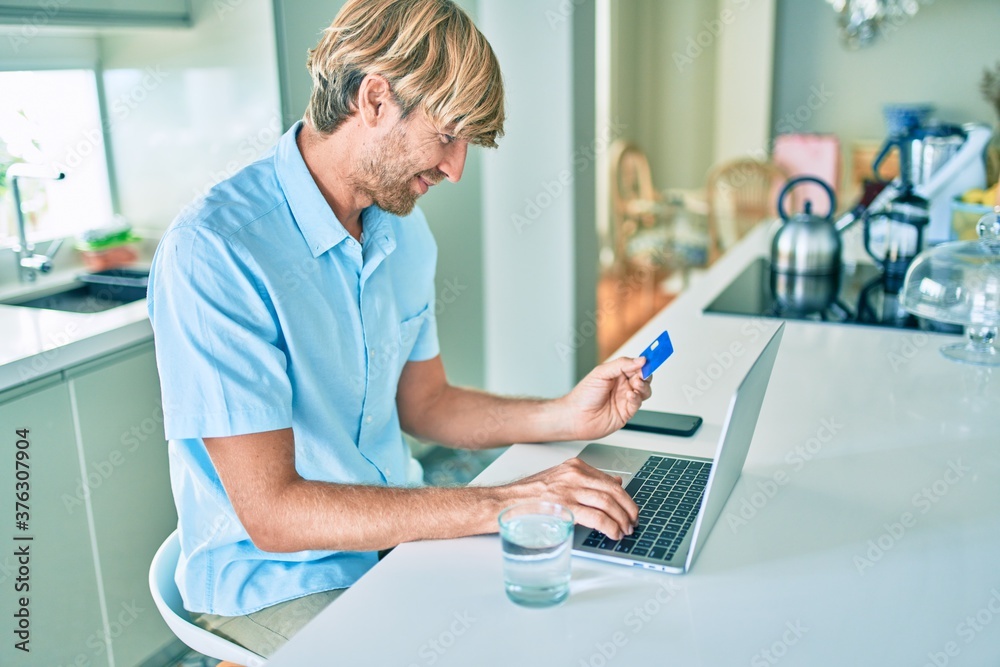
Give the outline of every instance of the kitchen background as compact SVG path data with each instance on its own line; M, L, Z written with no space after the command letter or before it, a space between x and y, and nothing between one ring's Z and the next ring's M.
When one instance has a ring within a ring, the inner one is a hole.
M834 10L823 0L721 0L714 2L636 0L584 1L462 0L501 55L509 93L510 120L502 151L472 150L463 182L431 192L422 202L440 245L438 305L443 356L454 381L499 391L552 395L563 392L599 358L595 336L598 231L607 230L605 162L609 144L616 138L631 139L647 153L657 189L703 189L709 168L730 158L769 150L774 135L785 131L830 133L839 137L846 182L853 142L879 142L886 135L881 110L885 103L928 102L947 122L995 122L994 113L977 89L983 71L1000 57L995 37L1000 5L990 0L919 2L920 11L867 49L847 50L840 43ZM166 2L56 2L43 5L5 0L0 5L11 27L0 43L0 70L89 69L97 71L104 137L81 130L81 142L107 148L109 203L95 196L88 217L77 212L75 225L97 222L113 208L145 236L154 239L182 207L213 184L263 152L302 112L310 90L304 54L342 3L275 0L202 0ZM85 9L69 19L87 26L65 28L61 15L78 6ZM559 174L570 169L573 182L560 191ZM73 177L47 187L72 189ZM11 261L0 263L0 279L7 278ZM58 112L79 114L69 103Z
M997 125L998 117L978 89L984 70L1000 61L1000 4L994 0L925 0L918 11L865 49L849 50L841 43L835 10L823 0L459 0L492 42L506 75L509 123L499 151L471 150L462 182L434 189L420 201L439 244L437 312L443 357L452 382L507 393L549 396L563 393L616 344L598 341L601 328L634 315L627 305L602 300L600 289L614 260L608 160L615 140L632 140L648 155L654 188L698 219L700 195L712 166L743 155L766 156L776 135L785 132L836 134L841 148L842 208L851 206L851 152L858 145L879 145L886 133L881 110L886 103L931 103L942 120ZM65 182L41 184L51 216L34 238L76 234L120 214L144 239L147 253L181 207L262 153L301 115L310 91L305 55L343 2L288 0L0 0L0 130L29 127L64 128L55 160L67 165ZM117 664L156 664L169 633L152 619L147 642L138 631L132 648L119 650ZM0 296L18 288L12 237L0 238ZM473 471L483 462L475 458L448 463L455 479ZM5 194L0 229L13 236L13 203ZM56 259L56 270L79 261L66 247ZM12 73L41 70L60 79L32 79ZM663 302L643 302L638 323ZM31 106L35 118L17 115Z

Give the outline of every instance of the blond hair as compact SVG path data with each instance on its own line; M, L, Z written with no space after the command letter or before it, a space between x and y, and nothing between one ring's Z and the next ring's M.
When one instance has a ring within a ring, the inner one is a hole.
M418 107L423 109L440 131L482 146L496 147L496 139L503 135L504 99L502 76L497 59L490 45L466 13L449 0L349 0L326 30L317 46L309 52L307 66L314 83L306 117L319 132L329 135L354 113L360 84L367 74L378 74L387 79L405 117Z

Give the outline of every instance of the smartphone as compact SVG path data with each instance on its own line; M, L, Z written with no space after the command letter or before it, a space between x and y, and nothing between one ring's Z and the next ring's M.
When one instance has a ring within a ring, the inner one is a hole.
M641 410L639 410L632 419L622 427L628 429L646 432L687 437L693 435L704 421L698 416Z

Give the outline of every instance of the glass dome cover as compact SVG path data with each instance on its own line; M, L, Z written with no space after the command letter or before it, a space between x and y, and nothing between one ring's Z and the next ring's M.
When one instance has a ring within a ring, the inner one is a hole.
M980 241L963 241L941 244L918 255L908 269L901 295L901 305L915 315L933 320L966 326L967 343L942 348L942 352L950 358L963 362L988 365L1000 365L1000 353L993 344L1000 326L1000 205L994 211L984 216L977 225Z

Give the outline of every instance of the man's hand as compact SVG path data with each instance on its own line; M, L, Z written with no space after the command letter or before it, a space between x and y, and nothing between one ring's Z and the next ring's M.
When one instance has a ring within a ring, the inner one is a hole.
M506 494L506 502L510 504L531 500L541 500L561 504L573 513L577 523L599 530L613 539L618 539L627 534L631 534L638 519L638 508L622 487L622 478L610 476L574 457L557 466L502 487Z
M650 381L642 381L641 368L645 362L644 358L629 358L623 357L599 365L580 381L574 389L558 402L573 439L598 439L618 430L633 417L643 402L651 396Z

